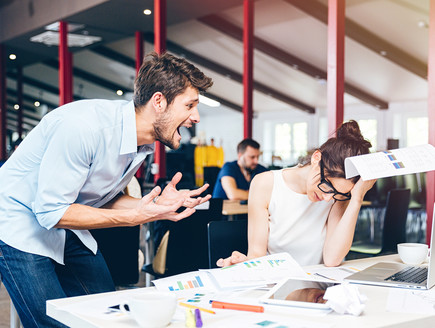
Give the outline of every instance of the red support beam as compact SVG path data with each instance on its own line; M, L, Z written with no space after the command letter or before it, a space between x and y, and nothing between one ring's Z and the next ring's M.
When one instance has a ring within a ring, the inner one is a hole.
M166 0L154 0L154 27L155 43L154 41L155 51L159 54L166 52Z
M154 0L154 37L155 39L154 44L155 50L159 55L166 51L166 0ZM165 147L161 142L156 141L155 148L155 158L154 162L158 165L158 173L154 175L154 180L156 183L159 178L166 178L166 158Z
M136 76L137 76L143 61L144 56L144 52L143 33L140 31L136 31L135 34L135 49L136 59L135 63L136 71ZM136 177L139 179L142 179L144 175L144 167L142 164L136 173Z
M0 160L6 161L7 157L6 144L6 115L7 111L6 90L6 52L4 44L0 44Z
M59 24L59 106L73 101L72 82L72 54L68 52L67 33L67 23L62 20Z
M23 77L23 73L22 68L20 65L17 69L17 81L16 79L17 85L17 104L19 105L17 119L17 126L18 136L19 138L23 138L23 81L22 83Z
M135 68L136 66L136 75L137 75L142 64L144 56L144 42L143 33L140 31L136 31L135 34L135 47L136 63Z
M344 45L345 35L344 31L345 23L345 0L328 0L328 47L327 70L327 91L328 113L328 133L332 136L343 121L344 115Z
M428 65L428 113L429 135L429 143L435 146L435 0L430 0L429 25L429 42ZM428 245L430 245L432 225L432 217L434 209L435 195L435 171L426 172L426 202L427 220L426 241Z
M253 0L244 0L244 16L243 39L243 58L244 62L243 79L243 107L244 129L244 138L252 138L253 103L253 46L254 40L253 36L254 20L254 5Z

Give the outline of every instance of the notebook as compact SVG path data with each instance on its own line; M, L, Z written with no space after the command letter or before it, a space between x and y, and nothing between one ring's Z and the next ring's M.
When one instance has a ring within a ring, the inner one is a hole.
M353 283L376 285L393 287L419 289L430 289L435 283L435 248L433 247L433 251L430 251L430 254L427 267L425 265L419 266L412 266L400 263L380 262L361 271L353 274L343 280ZM434 211L432 221L431 244L433 246L435 230L435 211Z

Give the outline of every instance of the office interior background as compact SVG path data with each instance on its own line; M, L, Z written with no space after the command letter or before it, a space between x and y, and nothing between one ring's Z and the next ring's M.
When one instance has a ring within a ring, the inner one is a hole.
M19 135L17 124L20 110L23 116L22 133L24 137L37 123L41 117L59 104L58 75L58 20L68 22L70 49L73 66L73 92L75 100L88 98L131 99L135 74L135 32L143 31L146 53L153 50L153 1L120 0L60 1L38 0L9 0L0 3L0 43L4 46L6 59L7 129L7 142L10 151ZM358 120L364 134L373 144L373 151L387 149L387 139L396 139L400 148L428 142L428 94L427 71L430 0L346 0L345 75L344 118ZM263 149L262 164L284 166L291 165L308 149L318 146L328 138L327 115L327 0L256 0L254 4L254 57L253 138L259 141ZM195 140L207 144L213 137L217 146L222 145L226 160L236 160L236 145L243 137L243 81L243 0L201 1L188 0L178 1L167 0L167 50L176 55L185 57L214 79L214 85L206 96L213 101L202 100L200 106L201 121L196 127ZM190 139L191 134L183 132L184 141ZM17 102L21 96L21 107Z

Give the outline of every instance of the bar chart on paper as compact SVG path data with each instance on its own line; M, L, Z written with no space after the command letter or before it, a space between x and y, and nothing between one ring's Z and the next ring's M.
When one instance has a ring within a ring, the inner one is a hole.
M276 259L278 260L267 260L267 263L272 267L278 267L286 262L284 261L286 260L280 259Z
M175 285L168 286L169 291L177 291L191 289L195 288L204 287L204 285L200 277L198 275L193 277L195 278L191 280L176 280L174 284Z
M181 274L169 277L155 280L153 282L157 289L161 291L182 292L188 291L203 290L215 290L216 288L212 281L211 281L208 273L204 271L195 271Z
M261 261L246 261L248 262L243 262L244 265L248 268L254 268L260 265L261 263Z
M226 289L244 287L259 286L270 283L276 282L285 277L305 276L307 274L299 265L288 253L277 253L239 263L228 267L217 269L213 269L209 271L217 285L222 289Z

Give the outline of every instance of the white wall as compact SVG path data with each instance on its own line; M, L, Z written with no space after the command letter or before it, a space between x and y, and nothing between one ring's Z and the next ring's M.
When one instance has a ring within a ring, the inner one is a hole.
M406 119L413 116L427 116L427 100L419 100L414 102L390 103L388 110L380 110L369 105L361 104L345 107L345 120L356 119L354 120L376 118L378 122L378 136L377 141L378 149L385 149L388 137L399 139L400 148L406 145ZM273 147L272 140L273 133L272 128L275 123L287 122L291 123L304 121L308 122L308 148L317 147L327 139L327 117L318 113L325 113L325 109L319 109L316 114L308 114L298 110L287 111L259 113L254 116L253 129L253 138L260 143L263 151L267 152ZM201 121L197 126L197 134L206 138L208 144L211 137L215 138L216 144L220 145L222 140L226 161L237 159L236 145L243 139L243 117L242 113L222 107L214 108L200 107ZM262 158L260 162L270 164L270 158Z

